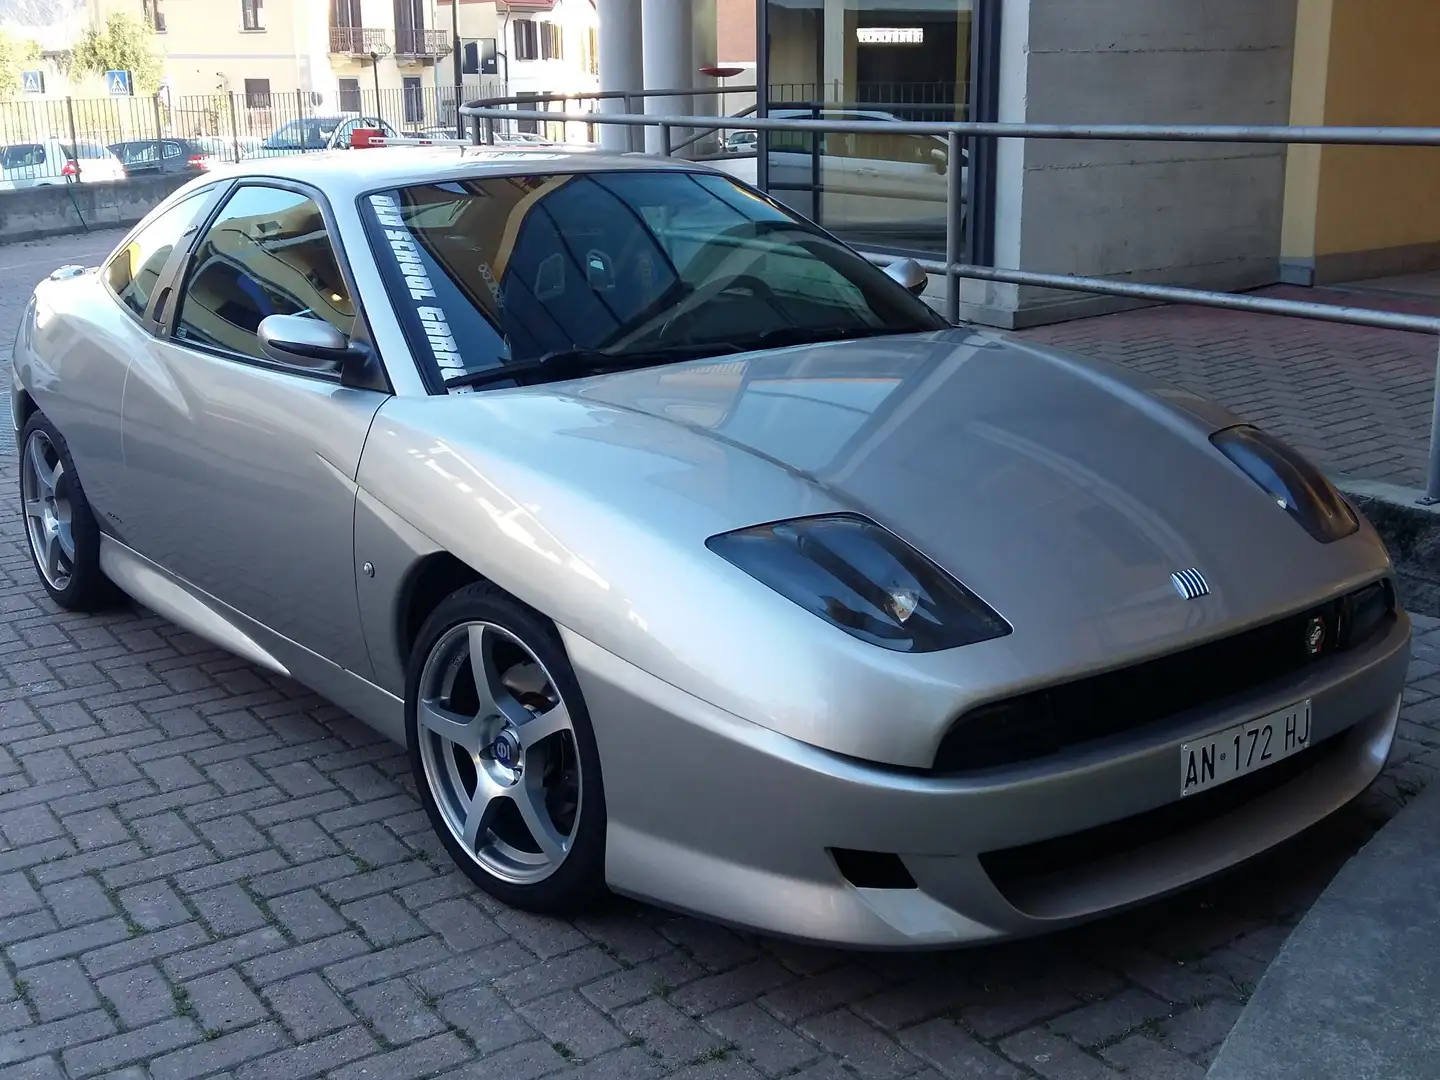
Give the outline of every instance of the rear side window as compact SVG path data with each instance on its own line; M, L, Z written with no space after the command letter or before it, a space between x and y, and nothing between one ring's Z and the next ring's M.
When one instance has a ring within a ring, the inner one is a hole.
M210 189L203 189L190 195L161 213L136 233L127 244L114 254L103 272L107 285L121 303L138 317L143 317L158 279L173 249L203 207Z
M36 144L16 144L5 147L3 158L3 168L8 169L29 167L45 164L46 156L43 146Z

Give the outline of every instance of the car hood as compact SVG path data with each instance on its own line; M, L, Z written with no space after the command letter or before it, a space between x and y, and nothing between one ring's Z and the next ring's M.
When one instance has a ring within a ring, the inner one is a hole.
M1084 667L1100 656L1135 654L1247 624L1369 578L1385 565L1384 551L1367 526L1354 540L1320 545L1209 443L1211 433L1242 420L1197 396L1107 365L1048 350L991 332L953 332L820 344L720 361L618 374L571 385L587 401L642 414L768 462L834 504L872 517L939 563L1004 614L1024 639ZM1197 603L1181 598L1170 575L1191 568L1201 570L1212 593ZM728 500L722 476L715 475L715 495Z

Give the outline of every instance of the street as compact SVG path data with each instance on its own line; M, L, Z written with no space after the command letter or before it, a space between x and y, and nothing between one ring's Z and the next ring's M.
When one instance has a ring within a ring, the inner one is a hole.
M570 922L502 909L452 867L412 794L407 755L314 694L218 650L141 609L88 618L62 614L48 601L25 553L8 421L0 454L6 497L0 507L0 935L0 1078L261 1078L596 1077L996 1078L1198 1080L1270 960L1331 875L1440 765L1440 621L1420 618L1400 742L1386 776L1359 801L1287 847L1207 886L1085 928L1031 941L940 954L888 955L825 950L755 937L627 901ZM121 234L108 232L0 248L0 333L7 351L31 285L56 265L99 260Z

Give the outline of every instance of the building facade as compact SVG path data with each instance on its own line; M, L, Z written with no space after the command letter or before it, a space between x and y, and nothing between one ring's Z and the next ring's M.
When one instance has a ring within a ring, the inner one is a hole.
M1044 123L1329 124L1440 125L1440 3L1424 0L720 0L718 39L734 61L753 61L766 112L927 120L985 120ZM1009 140L980 140L966 149L966 259L996 266L1236 290L1283 281L1310 285L1440 266L1440 201L1434 200L1440 149ZM762 138L757 180L780 181L774 193L848 238L877 250L931 254L943 250L945 177L952 166L935 142L917 138L826 136L819 148L820 190L794 190L815 164L808 136ZM966 317L1002 326L1028 325L1114 309L1115 299L990 283L966 282L962 292ZM752 53L744 56L743 37L754 26Z

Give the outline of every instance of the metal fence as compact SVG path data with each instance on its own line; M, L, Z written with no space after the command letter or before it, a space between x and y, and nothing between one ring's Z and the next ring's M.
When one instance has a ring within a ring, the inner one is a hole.
M761 132L760 153L764 153L767 132L807 132L815 139L830 133L927 135L944 137L948 145L948 160L955 161L978 140L1003 138L1070 140L1229 143L1264 143L1290 145L1440 146L1440 128L1354 126L1350 127L1229 125L1103 125L972 122L852 121L848 120L641 114L629 112L586 116L586 122L659 130L661 154L672 153L674 130L724 131L744 128ZM1231 293L973 265L962 261L965 195L963 170L950 168L947 175L944 260L916 260L924 270L945 277L944 315L953 323L959 320L961 279L970 279L1115 296L1153 302L1184 304L1422 333L1437 337L1436 393L1432 413L1427 482L1422 505L1440 504L1440 318L1353 307L1247 296ZM460 112L473 120L472 137L476 143L493 139L497 121L515 122L530 115L490 100L466 103ZM622 94L628 108L648 97L694 97L687 91L632 92ZM871 253L867 257L878 264L893 261L894 257ZM563 114L546 113L549 119L563 118Z
M112 148L128 172L155 171L147 167L167 160L153 149L159 140L194 141L192 150L231 160L249 156L304 152L324 149L326 136L346 114L382 120L397 132L410 135L458 134L456 104L480 96L505 96L506 83L489 79L466 84L458 96L454 87L366 88L357 80L343 81L336 102L327 106L318 96L303 90L254 94L221 91L209 95L18 99L0 102L0 175L22 187L28 182L59 179L67 157L30 152L34 146L58 142L68 156L76 153L76 144ZM87 158L79 157L82 177Z

